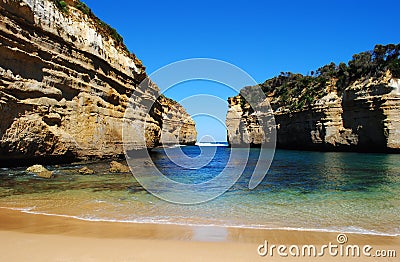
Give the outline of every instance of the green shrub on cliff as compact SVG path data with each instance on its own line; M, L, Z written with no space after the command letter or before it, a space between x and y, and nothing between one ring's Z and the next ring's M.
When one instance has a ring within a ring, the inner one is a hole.
M68 7L65 1L55 0L53 0L53 1L58 8L62 11L66 13L68 13Z
M376 45L374 50L368 51L353 55L352 59L347 64L341 63L338 65L331 63L320 68L315 73L311 71L311 76L308 75L296 74L289 72L283 72L278 76L267 80L263 83L260 86L265 95L271 98L271 105L273 109L283 107L293 111L303 110L312 106L315 101L325 96L328 92L335 91L340 95L353 82L360 79L373 77L378 78L385 74L389 70L393 77L400 78L400 44L390 44L386 45ZM244 87L240 93L248 100L256 100L254 92L257 88L249 87Z
M123 42L123 38L117 31L117 30L101 20L96 16L95 16L91 10L85 3L80 1L81 0L74 1L75 3L75 8L79 10L83 13L89 16L95 23L99 30L99 33L103 35L105 37L110 37L115 40L116 44L119 46L129 54L131 54L130 53L126 46ZM56 6L58 8L63 12L68 14L69 12L68 5L65 1L55 0L51 0ZM130 55L134 56L133 54Z
M90 16L91 14L92 16L92 12L91 10L84 2L78 1L77 2L75 5L76 8L81 11L85 14Z
M98 23L99 26L106 32L108 36L112 37L118 44L123 44L123 37L117 32L115 28L111 27L111 26L104 22L99 19L96 19Z
M390 71L393 77L400 78L400 68L399 63L400 57L400 44L389 44L387 45L376 45L374 50L368 51L353 55L353 59L348 62L347 73L350 82L363 77L378 77L383 75L388 70Z

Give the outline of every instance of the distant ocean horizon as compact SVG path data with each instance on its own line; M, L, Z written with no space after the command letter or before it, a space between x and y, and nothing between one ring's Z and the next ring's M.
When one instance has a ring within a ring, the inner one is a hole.
M202 204L190 205L172 204L151 195L137 182L132 174L112 174L108 172L109 162L105 161L54 166L46 166L56 174L55 179L47 180L27 174L23 168L0 168L0 207L35 214L70 217L83 220L134 223L145 223L279 229L357 233L383 235L400 235L400 155L392 154L373 154L276 150L275 157L270 169L261 184L253 190L248 189L248 183L260 149L252 148L247 163L247 167L237 183L224 194L213 200ZM150 154L157 167L169 178L184 183L199 183L215 177L225 167L231 150L226 142L209 142L191 146L184 146L180 148L186 155L193 157L199 155L202 146L216 146L216 153L211 162L199 170L185 170L170 161L163 150L176 150L176 148L157 148ZM97 171L95 175L81 175L76 171L85 166Z
M201 146L229 146L229 143L226 141L214 141L212 142L198 142L194 145Z

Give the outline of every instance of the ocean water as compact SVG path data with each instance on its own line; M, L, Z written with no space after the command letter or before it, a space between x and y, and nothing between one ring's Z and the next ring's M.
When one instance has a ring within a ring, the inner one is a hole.
M256 189L250 190L248 186L254 165L257 160L259 149L251 149L246 169L236 184L224 194L213 200L202 204L190 205L172 204L151 195L139 184L131 174L112 174L108 172L109 162L84 163L46 167L55 172L55 178L51 180L41 179L25 172L23 168L0 168L0 207L16 209L29 213L72 217L85 220L148 223L225 226L349 232L389 235L400 235L400 155L387 154L330 153L299 151L277 150L270 169L262 182ZM154 150L151 155L155 164L168 177L181 183L200 183L216 177L226 165L231 149L222 144L215 146L215 157L201 169L183 169L170 161L162 148ZM186 146L181 148L186 155L193 157L200 156L200 146ZM77 170L85 165L96 171L96 175L80 175Z

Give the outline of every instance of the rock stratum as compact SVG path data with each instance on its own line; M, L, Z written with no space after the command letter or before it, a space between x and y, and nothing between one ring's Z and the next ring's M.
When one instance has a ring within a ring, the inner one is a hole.
M196 143L197 136L197 132L195 127L195 123L190 116L180 104L173 100L161 95L158 100L161 106L160 111L162 118L163 127L161 134L161 144L166 145L182 144L193 145Z
M125 120L125 124L139 128L144 128L145 144L141 143L142 137L130 136L128 143L134 145L134 149L152 148L162 143L161 136L166 137L166 141L176 141L183 144L193 144L196 139L196 129L193 121L183 108L175 101L159 96L159 89L155 84L139 85L147 76L141 61L128 51L116 31L95 17L87 6L78 1L22 0L0 0L0 166L25 162L59 162L79 159L112 157L123 154L122 132L126 107L133 108Z
M305 76L297 74L284 73L257 86L264 92L264 100L258 101L254 109L249 104L246 99L256 101L255 87L245 87L238 96L229 98L229 108L226 121L229 143L233 146L242 146L248 144L259 146L269 139L270 130L274 128L276 135L276 146L280 148L306 150L337 151L382 152L400 152L400 102L399 55L400 45L376 46L374 51L365 52L354 56L347 66L343 62L338 66L331 64L319 69L315 76ZM270 106L263 110L263 106L267 101ZM270 121L273 114L275 121Z

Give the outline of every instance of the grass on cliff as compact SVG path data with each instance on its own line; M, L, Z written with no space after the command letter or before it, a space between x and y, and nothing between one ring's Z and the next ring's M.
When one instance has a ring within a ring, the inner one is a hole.
M59 9L65 13L68 13L69 11L67 3L64 1L56 0L52 0Z
M338 65L331 63L322 67L315 71L311 71L310 75L295 74L290 72L283 72L278 76L267 80L263 83L259 85L266 96L272 98L271 105L274 110L281 107L293 111L303 110L311 107L315 101L323 97L329 92L336 91L339 95L356 80L382 77L389 69L393 77L400 78L400 44L389 44L387 45L376 45L373 50L368 51L353 55L352 59L347 63L341 63ZM258 97L254 91L254 87L244 87L240 93L248 100L257 102Z

